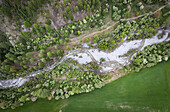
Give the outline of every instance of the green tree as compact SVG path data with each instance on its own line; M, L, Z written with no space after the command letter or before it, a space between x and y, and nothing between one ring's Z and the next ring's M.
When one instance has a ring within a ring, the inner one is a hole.
M31 33L29 32L24 32L26 31L20 33L22 34L22 35L27 38L31 38Z
M34 58L31 58L30 61L32 63L36 61Z
M26 52L26 57L31 57L32 55L32 54L28 52L27 54Z
M45 24L51 25L51 20L49 19L50 20L45 20Z
M67 13L71 11L69 6L67 6L66 9Z
M40 52L41 54L45 54L47 52L43 49L41 49Z
M79 9L77 5L74 9L74 11L75 13L79 11Z
M56 45L55 47L56 51L58 48Z
M81 10L83 7L83 5L82 0L78 0L78 5Z
M74 18L71 11L68 13L69 18L72 20L74 20Z
M31 25L28 21L24 21L24 25L26 29L27 28L31 27Z
M68 45L67 44L66 40L64 43L64 46Z
M84 41L81 39L80 42L81 43Z
M38 56L42 58L43 57L45 57L45 55L41 53L39 53Z
M0 41L5 41L6 39L6 37L4 35L0 34Z
M66 17L66 14L64 10L62 13L63 17Z
M12 18L12 13L10 12L10 8L9 7L1 6L0 8L0 12L1 10L3 14L10 18Z
M35 24L33 25L36 30L39 30L39 28L38 24Z
M70 51L70 47L68 45L66 48L67 51Z
M12 46L10 42L0 42L0 48L5 48L3 49L9 50L10 46Z
M18 38L19 42L23 44L24 45L26 45L26 40L23 38L19 38L19 40Z
M38 61L38 66L42 68L44 67L44 64L40 61L39 63Z
M51 32L52 29L50 25L46 24L45 23L45 28L47 32Z
M87 12L91 11L90 10L90 5L88 3L87 8Z
M53 55L53 53L52 52L48 52L47 55L48 57L52 57Z
M44 64L47 60L45 58L42 58L41 60Z

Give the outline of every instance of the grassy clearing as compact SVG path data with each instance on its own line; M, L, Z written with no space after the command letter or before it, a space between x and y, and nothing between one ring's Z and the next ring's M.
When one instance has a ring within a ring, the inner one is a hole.
M56 101L54 100L50 101L44 100L46 99L41 99L34 103L30 102L26 104L22 107L18 108L15 110L5 110L2 112L57 112L62 108L63 112L118 112L144 112L153 111L168 112L170 108L170 91L168 90L170 86L170 60L167 62L163 62L153 67L144 69L141 72L137 73L132 73L125 76L111 83L100 89L98 89L87 94L82 94L73 96L68 99Z

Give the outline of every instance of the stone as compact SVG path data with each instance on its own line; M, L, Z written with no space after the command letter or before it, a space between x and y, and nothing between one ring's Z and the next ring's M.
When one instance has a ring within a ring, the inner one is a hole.
M38 98L36 97L31 97L31 99L34 103Z

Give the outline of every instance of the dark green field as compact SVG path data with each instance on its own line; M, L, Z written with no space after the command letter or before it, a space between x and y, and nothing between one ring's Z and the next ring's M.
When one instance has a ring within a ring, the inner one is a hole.
M41 99L36 102L32 103L31 102L26 104L22 107L20 107L14 110L4 110L4 112L58 112L62 107L62 112L169 112L170 110L170 60L167 62L163 62L151 68L147 68L138 73L132 73L125 76L111 83L100 89L98 89L89 93L85 94L76 95L64 100L54 101L56 100L50 101L44 99Z

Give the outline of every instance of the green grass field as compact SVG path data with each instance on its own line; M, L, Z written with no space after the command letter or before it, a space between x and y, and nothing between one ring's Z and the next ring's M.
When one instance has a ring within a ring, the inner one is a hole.
M163 62L151 68L147 68L138 73L132 73L125 76L111 83L100 89L98 89L89 93L82 94L73 96L67 99L63 100L56 101L54 100L50 101L43 99L41 99L34 103L30 102L26 104L22 107L20 107L14 110L9 109L3 112L58 112L62 107L62 112L169 112L170 110L170 60L167 62Z

